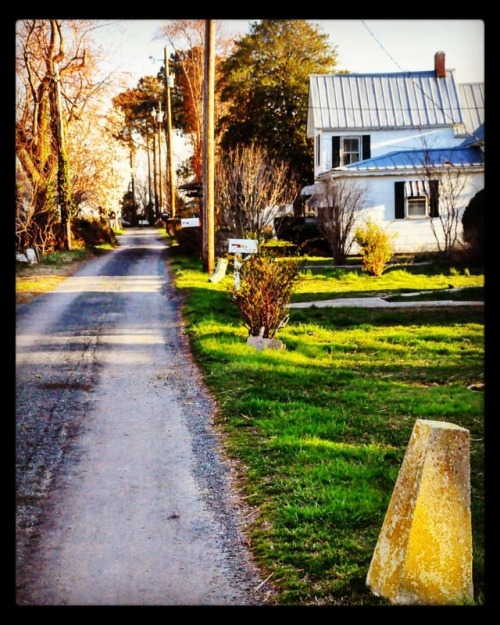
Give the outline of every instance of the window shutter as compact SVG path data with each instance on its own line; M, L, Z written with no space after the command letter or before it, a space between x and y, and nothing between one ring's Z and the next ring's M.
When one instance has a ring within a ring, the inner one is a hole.
M316 138L316 162L317 166L321 166L321 135L318 134Z
M404 219L405 215L404 205L405 203L405 182L395 182L395 219Z
M339 136L335 136L333 137L332 138L332 168L335 168L340 166L340 138Z
M431 218L439 216L439 180L429 180L430 200L430 216Z
M362 138L362 159L365 160L371 158L371 136L369 135L363 135Z

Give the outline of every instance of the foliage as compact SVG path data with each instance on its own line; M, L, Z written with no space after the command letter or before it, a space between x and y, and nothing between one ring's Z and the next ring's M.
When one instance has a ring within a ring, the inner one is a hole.
M273 338L281 327L285 324L288 316L288 306L292 290L298 275L298 263L291 259L278 260L272 256L260 253L253 255L244 262L240 274L240 281L239 288L233 287L233 298L239 309L242 322L248 329L250 337L260 335L264 338Z
M175 239L179 247L179 251L184 254L197 258L201 258L202 248L202 232L200 227L182 228L180 227L175 230ZM171 220L169 220L169 226L172 227Z
M115 138L119 140L133 153L137 150L138 145L134 139L134 135L139 137L143 145L150 143L156 124L152 116L153 109L159 109L159 103L164 102L164 88L160 80L154 76L145 76L139 80L136 87L123 91L113 98L113 105L122 115L122 124L117 126L115 132Z
M56 266L67 264L85 260L88 258L89 254L88 250L82 249L76 249L76 250L56 252L50 253L44 256L41 260L41 264L51 265Z
M322 186L324 190L318 196L320 200L320 207L318 208L319 228L327 240L333 257L334 263L338 265L346 264L347 257L354 241L353 236L353 230L359 214L365 207L367 198L367 189L351 180L343 178L336 178L325 181Z
M23 87L20 91L23 97L23 114L18 116L16 122L16 152L17 158L29 180L33 191L34 205L31 210L35 213L55 212L60 205L61 221L66 224L72 211L72 203L68 157L66 149L66 120L63 116L62 105L62 81L66 75L80 72L85 63L85 54L77 46L73 58L68 58L66 50L66 34L59 19L44 20L25 20L19 22L17 32L18 60L18 76ZM51 229L48 236L61 240L69 246L65 226L57 231ZM29 235L29 230L22 225L24 235Z
M370 275L377 276L381 276L385 269L388 261L392 258L393 250L391 243L392 237L384 231L380 226L369 219L364 226L359 226L355 232L355 241L360 246L363 265L364 270Z
M106 222L102 222L99 220L92 220L76 218L73 221L72 225L74 236L83 241L85 248L91 249L96 246L106 244L110 244L115 247L118 243L114 231Z
M139 147L145 148L150 159L150 149L153 153L152 164L147 164L152 170L152 175L155 199L156 219L160 218L159 207L158 189L156 182L158 139L160 135L157 124L153 117L153 112L159 108L164 100L164 87L158 78L153 76L145 76L139 80L136 87L120 93L113 98L113 107L122 114L122 123L116 126L114 137L128 150L131 169L134 170L136 155ZM123 211L128 221L135 225L138 220L135 187L135 178L132 174L132 188L122 197ZM151 206L142 206L151 213ZM150 213L148 218L153 219Z
M103 93L87 104L84 115L73 121L68 133L68 155L70 159L71 169L72 196L77 216L82 216L87 208L103 207L106 211L115 211L119 208L122 191L129 184L130 171L118 165L127 161L127 153L123 145L116 141L115 136L117 127L124 122L120 113L113 109L103 112L103 104L108 107L108 101Z
M223 153L217 162L216 187L217 218L219 226L228 229L240 238L257 238L260 242L266 233L272 233L275 218L280 208L293 202L298 193L298 185L293 178L287 165L274 156L264 147L255 142L245 146L240 146Z
M288 215L278 218L275 222L275 228L279 237L296 244L298 254L302 255L306 254L316 256L330 256L330 251L328 243L316 223L307 223L306 218Z
M384 599L374 596L365 585L367 571L415 421L419 418L452 422L471 431L471 502L475 604L481 604L484 588L484 393L471 390L470 385L482 385L484 368L484 313L480 308L388 309L325 308L291 309L289 324L281 331L287 350L256 352L242 343L243 329L222 285L208 283L199 263L174 259L176 285L183 294L183 312L194 353L218 405L216 423L224 434L225 449L236 473L239 490L249 508L248 525L253 556L276 593L270 598L280 605L321 605L336 606L387 605ZM404 272L406 288L426 289L442 284L440 275L428 265L415 267L415 273ZM356 296L373 281L369 276L354 272L359 277L350 284L324 274L325 289L332 292L344 287L346 297ZM390 287L391 274L380 277ZM473 277L461 275L462 280L471 282Z
M104 203L105 190L119 185L119 177L111 173L114 161L107 134L99 123L103 117L100 101L108 81L97 82L96 47L92 41L93 20L19 20L16 24L16 229L19 248L36 247L42 254L60 247L66 236L59 224L61 217L72 219L82 204ZM100 158L104 148L107 153L106 158ZM91 141L92 129L95 134Z
M478 260L482 260L484 257L485 242L484 217L484 189L482 189L471 199L462 216L463 236L469 255Z
M222 86L221 97L229 106L228 113L221 118L218 124L222 147L227 149L239 144L248 144L256 139L273 151L279 151L280 159L289 163L293 171L299 175L301 184L312 181L311 144L306 135L309 74L333 72L336 62L336 50L329 45L327 36L305 20L264 19L251 25L251 32L236 42L236 50L221 64L220 82Z
M176 77L172 91L172 114L174 127L179 128L186 134L192 149L189 159L189 173L193 175L195 182L200 182L203 178L203 115L205 48L205 32L206 20L184 19L167 21L161 29L170 46L174 51L170 58L170 73ZM215 70L217 75L219 65L228 55L233 41L225 34L220 22L216 21L215 26L216 32L215 43L216 47ZM226 106L220 102L220 90L216 84L215 97L215 112L218 118ZM158 76L164 76L164 67Z
M25 205L20 202L16 202L16 250L21 251L30 248L36 249L39 253L44 254L58 248L60 240L59 231L60 227L59 216L55 211L48 208L44 210L36 210L32 203Z

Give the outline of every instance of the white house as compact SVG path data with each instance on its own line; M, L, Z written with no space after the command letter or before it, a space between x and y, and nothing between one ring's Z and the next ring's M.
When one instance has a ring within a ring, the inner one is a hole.
M444 240L443 221L452 204L452 209L458 217L458 230L461 234L461 216L470 199L484 187L484 83L456 84L455 71L445 69L445 53L437 52L434 59L434 71L373 74L330 74L310 76L307 133L314 141L314 184L302 190L310 210L316 214L318 207L325 204L325 190L330 181L351 181L365 189L366 209L358 213L360 222L368 216L394 236L394 252L435 251Z

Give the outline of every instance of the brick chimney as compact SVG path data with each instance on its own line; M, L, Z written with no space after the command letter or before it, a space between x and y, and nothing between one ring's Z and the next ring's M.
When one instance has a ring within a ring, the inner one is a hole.
M445 53L441 51L435 53L434 61L435 77L438 78L443 78L446 76L445 61Z

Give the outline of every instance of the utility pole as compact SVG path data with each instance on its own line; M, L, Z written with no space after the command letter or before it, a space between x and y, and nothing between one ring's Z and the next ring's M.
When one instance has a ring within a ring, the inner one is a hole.
M163 206L163 194L162 171L161 139L162 136L161 129L163 122L164 113L161 109L161 100L159 103L159 108L158 113L154 107L152 113L155 127L154 137L157 137L158 161L154 163L155 175L158 168L158 196L156 196L156 187L155 189L156 211L156 218L160 220ZM156 149L154 154L156 158Z
M130 159L130 173L131 177L130 184L130 189L132 196L132 205L133 221L135 222L137 219L137 208L135 186L135 156L133 143L131 140L130 147L130 153L129 157Z
M155 219L158 219L159 209L158 186L157 155L157 136L156 123L153 132L153 178L154 200L154 215ZM155 115L153 117L155 120Z
M166 111L167 133L167 162L168 190L167 197L169 198L170 212L171 217L174 218L176 213L175 198L175 189L173 163L172 129L171 102L171 96L170 91L173 86L174 77L169 74L169 64L166 46L164 50L165 78L166 94Z
M204 92L204 126L203 203L203 262L205 271L211 274L214 270L214 101L215 79L215 20L205 20L205 69Z
M146 129L146 151L147 155L148 175L148 197L147 218L151 226L154 222L153 215L153 208L154 204L152 194L151 165L151 157L149 143L149 131L150 130Z

